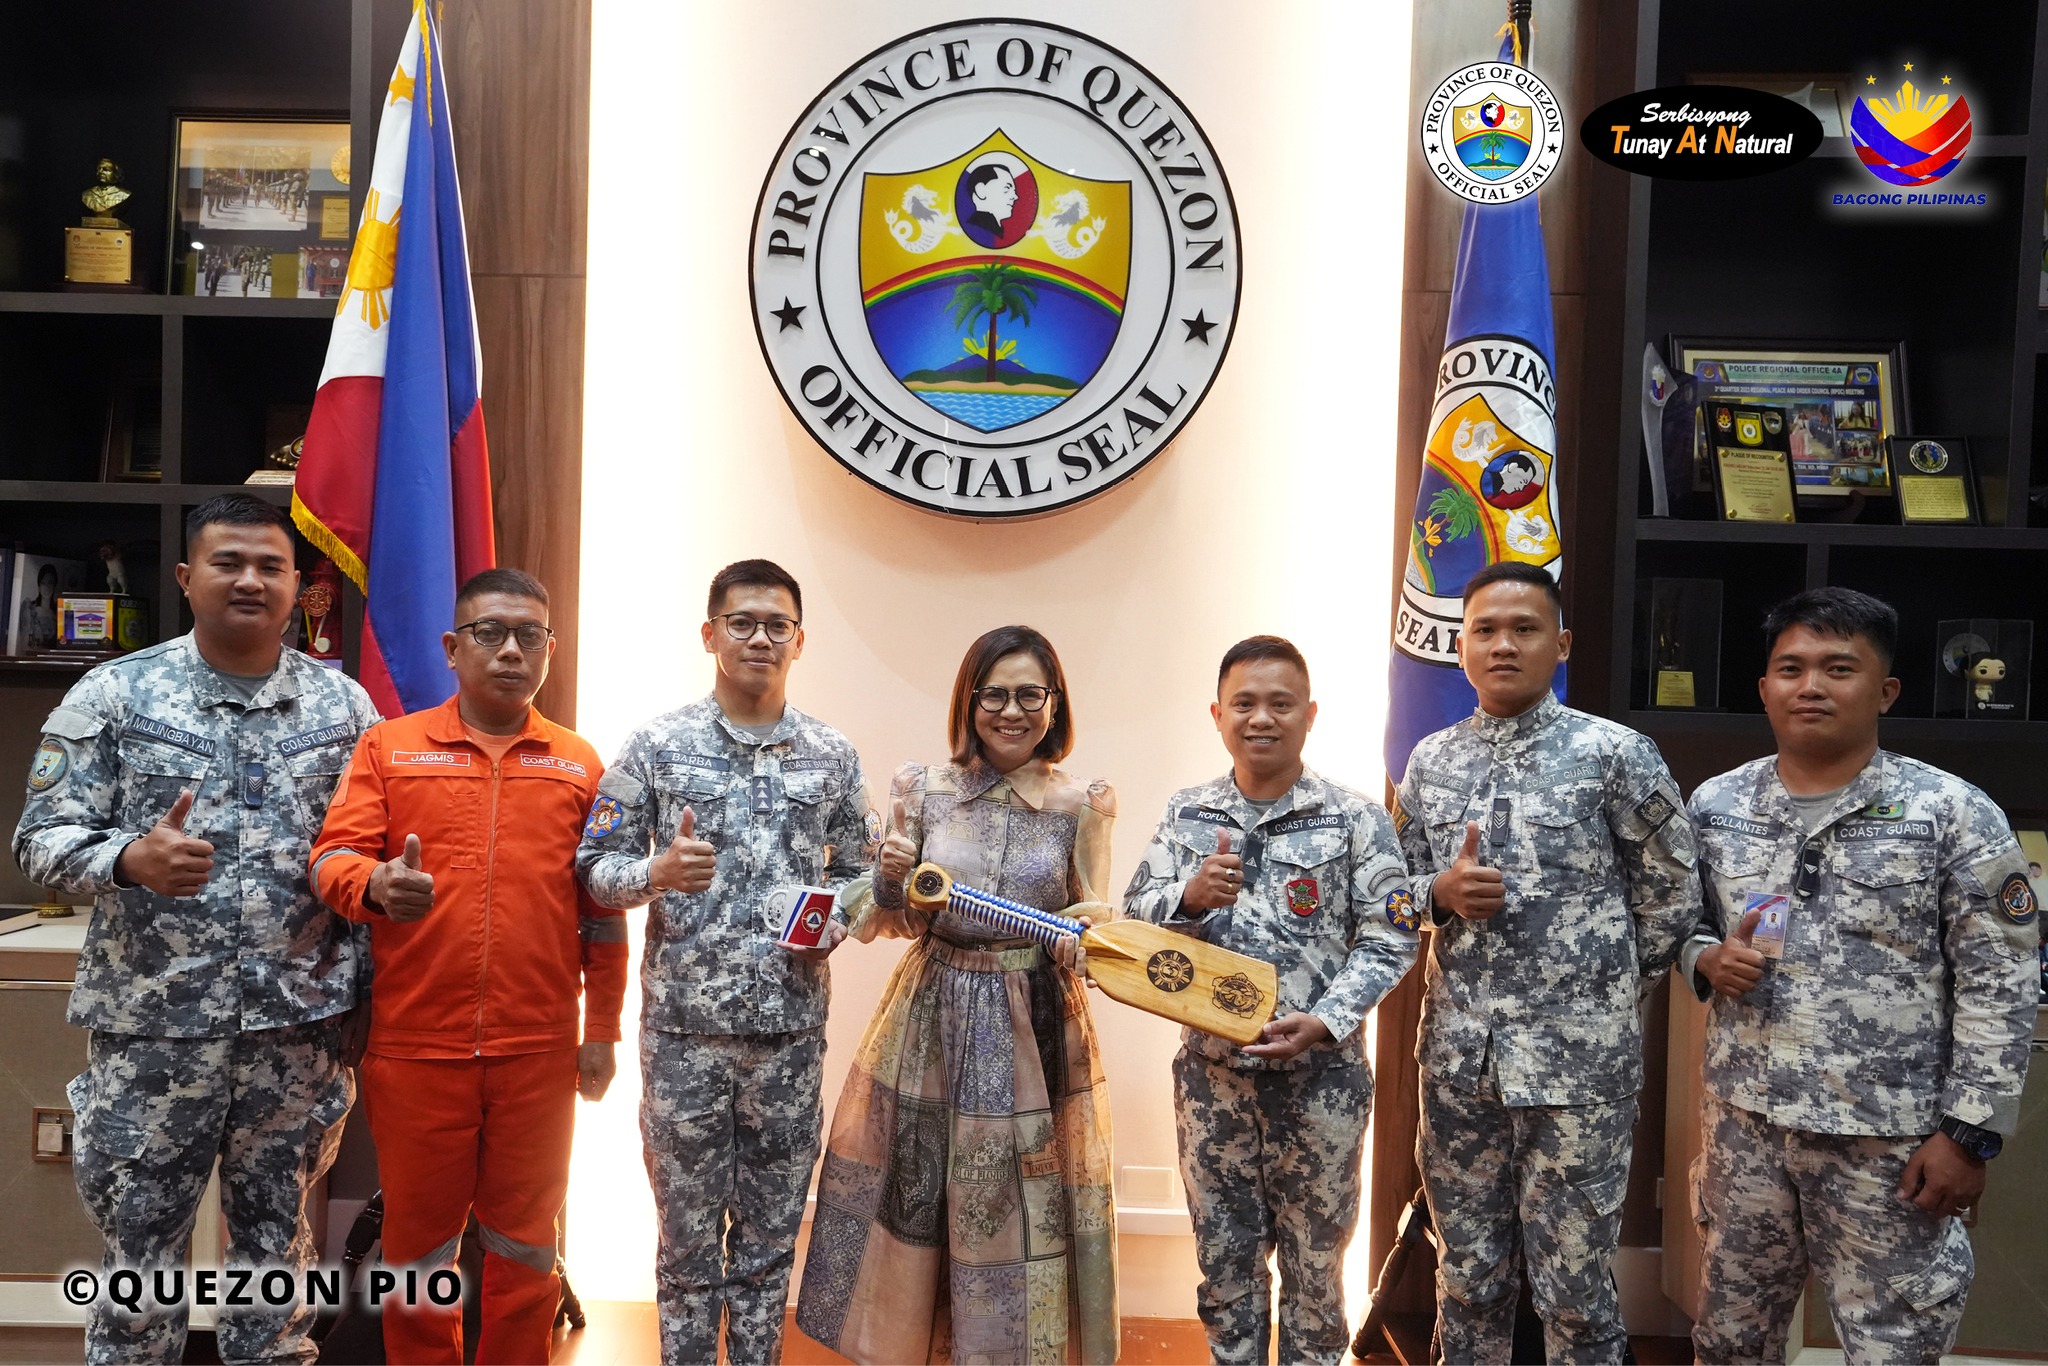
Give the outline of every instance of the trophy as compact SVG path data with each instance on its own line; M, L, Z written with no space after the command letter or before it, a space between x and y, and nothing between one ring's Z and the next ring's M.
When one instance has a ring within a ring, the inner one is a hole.
M132 229L112 212L132 195L120 185L121 167L109 158L101 158L97 164L94 183L81 193L80 200L89 211L78 226L66 226L64 281L69 286L134 288Z
M251 473L244 481L245 485L270 485L291 486L295 483L296 469L302 456L304 435L294 438L270 453L264 466Z
M1722 616L1722 584L1715 579L1647 578L1637 583L1637 636L1640 648L1633 672L1636 704L1655 709L1717 710Z

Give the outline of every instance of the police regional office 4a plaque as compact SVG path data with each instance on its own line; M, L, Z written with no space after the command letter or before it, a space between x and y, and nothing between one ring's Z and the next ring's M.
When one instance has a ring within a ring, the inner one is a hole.
M950 22L901 38L847 68L798 119L774 159L758 202L750 250L751 295L760 347L785 401L813 437L845 468L888 494L935 511L975 518L1045 514L1101 493L1157 456L1192 417L1221 367L1235 325L1241 261L1235 210L1221 165L1193 116L1157 79L1129 57L1075 30L1017 19Z

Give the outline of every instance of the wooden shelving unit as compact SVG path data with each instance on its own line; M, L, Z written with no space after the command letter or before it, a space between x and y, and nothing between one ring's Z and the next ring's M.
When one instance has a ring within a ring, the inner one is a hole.
M1967 87L1976 132L1954 181L1991 193L1985 212L1849 218L1830 212L1826 194L1859 172L1848 139L1828 138L1808 162L1759 178L1710 184L1634 179L1628 190L1614 554L1607 688L1612 712L1659 741L1684 788L1772 748L1752 681L1762 673L1761 612L1797 589L1838 583L1876 593L1901 610L1900 701L1884 724L1884 744L1970 777L2018 818L2048 815L2048 633L2040 631L2028 723L1937 720L1931 714L1938 620L1970 616L2032 618L2048 629L2048 519L2028 495L2048 483L2048 313L2038 307L2044 177L2048 174L2048 6L2035 3L1965 11L1919 10L1879 24L1844 24L1838 11L1745 1L1708 10L1667 0L1644 0L1638 7L1636 88L1679 84L1693 71L1866 71L1874 60L1933 63ZM1638 411L1639 358L1646 340L1665 348L1669 336L1903 338L1907 348L1907 403L1914 431L1969 437L1985 526L1956 528L1855 523L1737 524L1650 516ZM1639 582L1654 577L1719 579L1724 586L1719 713L1649 709L1636 617Z
M136 592L152 601L154 635L162 641L190 628L175 581L185 512L217 494L242 490L284 506L290 488L241 483L266 455L265 412L272 405L311 403L337 300L182 296L164 293L174 112L242 111L311 118L348 110L352 127L351 219L359 216L373 154L383 80L411 9L405 0L222 0L199 11L119 0L99 7L12 6L0 50L0 355L0 547L90 561L102 540L119 543ZM72 292L61 289L63 227L84 212L76 199L101 155L120 161L131 197L119 211L135 230L137 279L150 292ZM85 671L83 665L0 658L0 772L25 773L43 715ZM162 479L143 483L101 480L101 455L115 387L138 381L154 386L162 445ZM33 891L10 866L0 871L0 900L29 899ZM11 830L19 809L18 781L0 801L0 820Z

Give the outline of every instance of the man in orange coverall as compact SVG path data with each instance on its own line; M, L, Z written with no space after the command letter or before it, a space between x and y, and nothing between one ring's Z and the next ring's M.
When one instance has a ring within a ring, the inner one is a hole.
M491 569L464 584L444 644L459 694L439 707L380 723L362 736L312 855L314 886L334 911L372 926L373 986L369 1042L360 1077L385 1195L385 1264L432 1269L452 1265L470 1210L477 1214L485 1254L479 1363L546 1363L559 1293L556 1221L567 1191L575 1093L598 1100L612 1079L627 966L626 921L579 893L572 862L603 768L591 745L532 709L554 647L544 586L519 570ZM432 1306L384 1300L384 1339L391 1362L461 1364L461 1308ZM579 1047L578 996L589 994Z

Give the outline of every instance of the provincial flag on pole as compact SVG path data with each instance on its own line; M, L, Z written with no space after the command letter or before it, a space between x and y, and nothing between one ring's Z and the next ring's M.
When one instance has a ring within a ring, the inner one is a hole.
M1469 716L1478 702L1456 656L1463 584L1478 570L1501 560L1527 560L1561 577L1562 546L1555 480L1554 336L1548 273L1536 194L1506 204L1464 206L1445 344L1438 370L1429 436L1409 530L1409 554L1395 617L1385 758L1390 781L1400 783L1413 747L1423 737ZM1501 45L1500 61L1513 60L1512 37ZM1563 696L1565 670L1560 665L1553 689Z
M360 679L382 713L392 716L437 705L454 691L441 644L460 582L495 562L489 466L480 396L480 359L440 37L425 4L418 4L386 94L369 188L298 469L292 511L301 533L339 565L367 596Z

